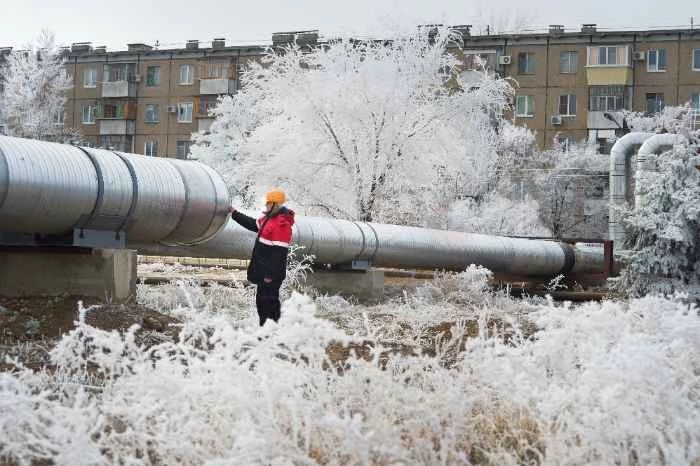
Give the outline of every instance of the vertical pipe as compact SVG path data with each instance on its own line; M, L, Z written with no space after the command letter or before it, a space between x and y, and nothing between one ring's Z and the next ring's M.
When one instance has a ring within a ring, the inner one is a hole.
M638 132L639 133L628 133L616 141L611 150L610 159L610 184L609 189L610 193L609 214L609 239L621 246L624 242L625 238L624 231L619 221L620 217L620 209L627 203L627 195L629 188L629 182L627 174L629 166L629 158L635 148L641 145L654 134Z

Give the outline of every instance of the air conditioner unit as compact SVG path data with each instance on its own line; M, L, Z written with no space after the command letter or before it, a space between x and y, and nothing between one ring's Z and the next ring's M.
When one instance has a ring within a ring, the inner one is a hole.
M643 51L635 51L637 52L633 52L633 60L638 61L644 61L646 57L646 53Z
M561 125L562 123L562 117L559 115L555 115L551 116L551 124L554 125Z
M177 113L177 106L168 106L167 109L168 113Z
M510 65L512 62L512 57L509 55L503 55L498 58L498 63L501 65Z

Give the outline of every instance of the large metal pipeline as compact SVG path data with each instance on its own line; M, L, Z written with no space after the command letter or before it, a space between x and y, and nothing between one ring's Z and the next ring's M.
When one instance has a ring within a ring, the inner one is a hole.
M150 254L202 257L248 258L256 236L231 220L221 229L227 218L228 198L224 184L217 174L203 164L4 137L0 137L0 230L44 234L65 234L80 228L125 232L128 247ZM304 253L314 255L317 263L336 264L367 263L376 266L461 270L472 264L482 265L496 272L522 276L548 277L563 273L601 272L605 269L602 249L575 246L554 241L522 239L390 225L310 217L298 217L294 230L295 243L304 247Z
M552 241L504 237L402 226L312 217L298 217L293 231L294 243L304 248L300 253L314 256L315 262L323 264L351 264L358 261L381 267L416 268L463 270L471 264L479 264L495 272L517 276L548 277L570 273L600 273L605 269L603 249ZM134 244L135 248L146 254L190 257L249 258L256 236L231 220L222 230L209 241L197 245L173 247L161 244Z
M207 166L197 162L160 158L38 141L0 136L0 231L7 231L48 235L67 235L76 230L107 231L125 234L128 241L163 242L190 244L210 239L226 222L230 202L226 187L220 176Z

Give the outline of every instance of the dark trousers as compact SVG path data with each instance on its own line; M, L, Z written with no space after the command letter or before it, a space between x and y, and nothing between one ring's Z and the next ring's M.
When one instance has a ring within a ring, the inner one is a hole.
M261 327L265 322L268 318L277 322L280 317L280 312L281 306L279 296L279 290L282 282L274 282L268 283L262 282L257 286L256 295L256 305Z

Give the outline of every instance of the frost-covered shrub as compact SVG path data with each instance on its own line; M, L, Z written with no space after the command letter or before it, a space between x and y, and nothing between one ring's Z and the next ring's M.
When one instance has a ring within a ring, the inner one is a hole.
M284 305L280 323L259 328L256 321L238 322L220 314L196 313L183 326L179 339L147 348L139 346L132 331L123 334L101 331L81 322L50 354L56 371L0 373L0 455L23 465L42 458L58 464L449 464L691 464L700 457L700 438L696 417L700 392L700 319L698 309L659 296L624 302L591 303L578 307L541 304L529 314L537 331L524 332L516 321L509 335L483 331L469 337L456 361L449 341L436 346L433 355L392 352L377 336L377 326L368 320L364 331L353 336L314 316L316 308L309 298L294 294ZM362 357L335 358L327 350L331 343L363 348ZM483 283L475 269L466 287Z
M658 171L646 173L640 182L645 183L647 191L643 205L627 211L623 219L630 253L626 259L627 264L620 277L619 287L637 296L652 292L672 293L678 291L691 293L700 299L700 171L696 168L700 163L700 157L696 154L697 146L686 147L682 146L658 156L651 156L649 161L658 167Z

